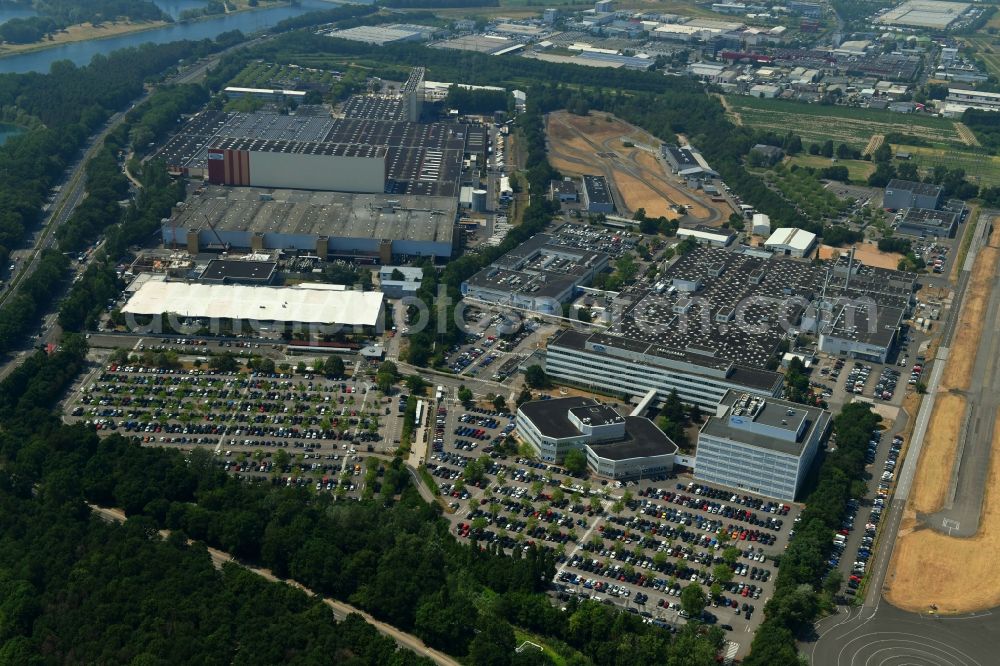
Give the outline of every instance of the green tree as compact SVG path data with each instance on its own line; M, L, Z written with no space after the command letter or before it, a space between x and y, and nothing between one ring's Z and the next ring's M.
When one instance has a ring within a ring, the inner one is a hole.
M507 411L507 406L506 402L502 396L497 395L493 399L493 406L495 410L502 413Z
M729 583L733 578L733 572L732 565L728 565L724 563L714 565L712 573L715 580L721 583Z
M582 450L574 449L566 453L563 461L563 465L571 475L579 476L587 470L587 460L586 455Z
M680 598L681 607L685 611L689 618L700 618L706 604L706 600L704 592L701 586L696 583L691 583L682 590Z
M463 384L459 388L457 393L458 399L466 406L470 406L474 398L473 392L469 389Z
M513 629L509 623L491 613L484 613L480 618L477 624L477 632L469 646L469 662L481 666L507 666L512 663L515 655L516 641Z
M323 369L323 373L327 378L336 379L344 377L346 372L344 361L338 356L330 356L325 361Z
M422 377L416 374L410 374L405 381L406 385L410 392L417 395L423 395L428 384Z
M535 364L528 367L525 371L525 381L528 386L535 389L546 388L550 387L550 382L542 366Z

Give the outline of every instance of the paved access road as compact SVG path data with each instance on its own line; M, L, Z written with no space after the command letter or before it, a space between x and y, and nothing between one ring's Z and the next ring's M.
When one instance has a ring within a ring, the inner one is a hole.
M997 647L1000 643L1000 614L988 612L955 617L944 617L926 614L920 615L899 610L885 602L873 609L865 607L828 618L817 626L819 637L811 654L813 666L925 665L930 666L986 666L997 663Z
M967 401L967 412L959 435L958 450L948 495L943 509L931 515L918 515L918 519L931 528L958 537L974 536L978 531L989 466L996 415L1000 405L1000 374L997 367L1000 356L1000 286L995 284L989 296L969 389L965 394ZM983 211L961 276L967 280L979 247L987 241L995 214ZM949 321L953 322L958 319L959 313L955 311Z

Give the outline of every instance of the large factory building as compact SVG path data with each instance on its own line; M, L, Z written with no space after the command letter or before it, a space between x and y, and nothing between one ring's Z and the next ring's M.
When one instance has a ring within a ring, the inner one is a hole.
M381 193L385 191L387 149L383 146L234 138L224 138L216 141L208 152L208 179L211 184L367 193Z
M242 187L209 187L202 194L190 197L162 224L163 245L184 248L192 254L215 251L242 250L279 250L306 253L324 259L340 258L385 264L417 257L450 258L461 236L455 232L458 200L454 197L372 194L284 189L264 190Z

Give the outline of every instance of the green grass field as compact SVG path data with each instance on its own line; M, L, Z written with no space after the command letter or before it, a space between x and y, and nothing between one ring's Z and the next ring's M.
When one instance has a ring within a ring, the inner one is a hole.
M814 168L818 170L832 166L843 166L848 169L849 177L852 181L864 181L874 170L874 166L872 162L861 160L847 160L837 159L835 162L828 158L817 155L801 154L787 159L786 164L787 166L795 165Z
M732 111L744 125L770 130L781 133L790 131L802 137L805 142L822 142L828 139L862 149L867 145L873 134L906 133L940 145L962 144L956 129L954 121L930 116L910 114L906 115L871 109L861 109L755 98L746 96L727 96L726 100Z
M996 76L1000 76L1000 38L985 34L976 34L978 35L963 38L963 41L976 50L976 55L983 61L986 66L988 73ZM995 21L1000 20L1000 14L991 19L989 26Z
M913 162L923 171L929 170L938 165L952 169L961 168L965 170L967 179L971 182L980 185L995 186L1000 185L1000 157L961 151L935 148L899 145L892 144L892 149L894 154L900 151L911 153Z

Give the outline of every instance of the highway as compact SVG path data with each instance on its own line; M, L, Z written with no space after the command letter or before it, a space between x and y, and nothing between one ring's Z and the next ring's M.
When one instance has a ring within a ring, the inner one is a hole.
M20 262L7 287L0 295L0 308L36 270L44 250L56 247L55 231L70 218L86 194L85 183L85 168L88 161L97 154L106 136L125 120L127 112L119 111L111 116L100 131L90 137L81 157L71 164L65 181L44 218L33 245L27 252L27 259ZM62 334L55 322L54 312L57 308L59 300L65 293L55 295L49 312L45 316L44 334L40 341L24 340L25 346L14 356L7 359L0 368L0 380L17 366L36 344L57 344ZM229 52L258 44L271 38L264 36L232 47L202 60L166 81L167 84L190 83L202 79L210 68ZM133 102L132 106L140 104L148 99L153 90L148 90ZM93 259L92 252L83 266L79 267L81 273ZM14 251L12 257L24 252Z

